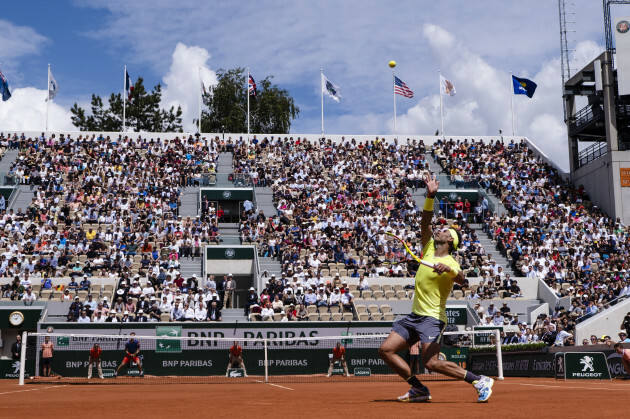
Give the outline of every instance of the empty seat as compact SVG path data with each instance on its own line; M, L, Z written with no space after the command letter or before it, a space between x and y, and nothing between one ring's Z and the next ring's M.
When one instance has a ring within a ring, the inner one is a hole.
M387 313L383 315L383 320L388 321L393 321L395 316L394 315L393 313Z
M384 292L384 297L387 299L391 299L396 298L396 295L394 291L392 290L388 290Z
M370 288L373 291L380 291L381 289L379 285L371 285Z
M366 291L361 291L361 298L366 299L373 299L372 295L372 291L370 290L364 290Z
M259 315L254 313L250 313L249 318L250 321L255 322L260 321Z
M357 314L367 314L367 307L364 305L356 305L355 307Z
M458 299L462 299L463 297L463 291L459 290L454 290L453 293L454 298Z
M343 313L343 321L352 321L354 319L354 315L351 313Z
M315 313L309 313L308 316L308 321L318 321L319 319L319 314Z
M389 284L383 284L382 286L382 290L385 292L389 290L392 290L393 289L391 285Z
M53 296L54 294L54 290L50 289L46 289L41 291L41 297L39 297L43 300L47 300Z
M399 299L403 299L407 298L407 295L405 290L403 289L396 291L396 297Z
M280 321L281 319L281 314L277 313L275 313L273 317L273 320L276 321Z
M384 292L379 290L377 291L373 291L373 298L376 299L380 299L384 298Z
M306 307L308 314L312 314L317 312L317 307L314 305L310 305Z
M381 313L385 314L391 312L391 307L388 305L384 304L382 305L381 305L379 309L380 309Z
M401 291L399 290L403 290L403 285L401 284L397 284L393 286L393 290L396 292Z
M330 316L332 317L332 321L341 321L342 319L342 314L340 313L334 313Z
M374 315L374 314L379 312L378 305L374 304L370 304L367 308L370 314Z

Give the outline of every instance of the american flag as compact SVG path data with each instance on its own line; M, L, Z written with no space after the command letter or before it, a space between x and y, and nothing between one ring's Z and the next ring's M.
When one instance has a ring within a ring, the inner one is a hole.
M248 87L248 91L251 96L255 96L256 94L256 85L254 80L252 76L250 75L249 74Z
M394 80L394 90L395 94L398 94L408 98L413 98L413 91L403 82L397 77L395 75Z

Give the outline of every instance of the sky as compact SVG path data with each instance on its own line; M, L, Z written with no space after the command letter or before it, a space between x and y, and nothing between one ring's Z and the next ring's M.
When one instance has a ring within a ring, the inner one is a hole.
M396 75L415 92L412 100L397 95L397 128L400 136L430 135L440 128L439 71L457 88L455 97L443 97L444 135L484 136L511 133L511 74L533 80L539 85L533 98L514 96L515 134L526 136L562 167L568 169L566 132L562 110L559 25L557 2L548 0L478 0L473 2L412 0L388 1L273 0L230 2L221 1L163 0L84 0L4 2L0 26L0 68L8 81L14 97L0 104L0 130L41 130L45 127L47 68L49 63L61 90L50 105L49 124L50 130L73 130L69 109L75 102L87 109L92 93L105 97L122 90L124 64L132 79L142 75L147 87L163 84L163 106L182 105L184 130L194 131L192 120L198 116L199 67L205 85L216 83L216 70L247 66L256 80L272 75L276 84L288 90L301 110L299 118L292 123L291 132L317 134L321 131L320 67L329 80L341 87L341 103L324 98L325 130L327 134L392 134L394 129L391 59L397 62ZM603 11L601 1L579 0L568 6L571 34L572 64L574 71L604 51ZM630 6L612 6L612 16L630 16Z

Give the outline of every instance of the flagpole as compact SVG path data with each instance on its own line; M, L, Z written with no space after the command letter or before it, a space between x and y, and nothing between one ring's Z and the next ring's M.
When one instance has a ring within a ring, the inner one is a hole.
M46 118L45 131L48 132L49 111L50 97L50 63L48 63L48 69L47 80L48 80L46 92L47 92L47 101Z
M392 69L393 83L393 100L394 108L393 106L394 112L394 129L395 137L397 137L397 121L396 102L395 83L395 71L396 70Z
M247 86L246 90L247 98L247 137L249 141L250 129L250 95L249 86L250 74L250 70L251 69L247 68L247 82L246 80Z
M202 101L203 87L201 79L201 67L199 67L198 76L199 74L199 84L200 82L199 88L198 109L198 133L201 134L201 109Z
M123 91L122 95L123 101L123 117L122 132L126 132L126 73L127 75L126 65L124 65L123 82Z
M322 137L324 137L324 109L323 92L324 88L323 83L323 68L320 68L320 83L321 87L320 91L321 97L321 129Z
M440 112L441 126L442 136L442 140L444 140L444 130L443 111L442 98L441 79L441 70L439 70L439 82L440 90L439 88L440 106Z
M512 134L513 138L515 135L515 131L514 112L514 104L513 97L514 99L513 84L513 77L511 69L510 72L510 88L511 106L511 110Z

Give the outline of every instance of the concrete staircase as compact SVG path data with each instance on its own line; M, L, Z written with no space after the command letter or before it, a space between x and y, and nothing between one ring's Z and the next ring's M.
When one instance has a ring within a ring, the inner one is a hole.
M261 211L262 210L267 218L277 215L277 211L275 206L273 202L273 193L271 187L255 187L256 205L256 211Z
M18 188L17 194L13 201L12 205L10 205L9 209L14 209L15 213L20 208L24 212L31 202L37 189L35 186L27 185L19 185Z
M238 322L243 323L247 323L248 321L247 317L244 314L244 308L236 308L232 309L222 309L222 321L225 323L234 323Z
M483 232L483 228L482 224L470 224L470 227L476 231L478 235L480 243L484 248L487 255L492 255L492 259L496 261L499 266L502 266L505 273L510 274L511 278L523 276L521 274L513 270L507 258L503 256L492 241L491 235Z
M180 258L180 273L183 278L190 278L193 274L197 275L197 279L203 280L202 276L203 274L203 257L199 257L195 258Z
M9 171L12 165L15 161L19 153L19 149L7 149L4 155L0 161L0 173L3 176ZM4 177L1 181L4 182Z
M220 152L217 167L217 171L216 169L217 174L227 174L232 173L233 169L232 160L233 162L233 154L230 152Z
M221 242L220 244L227 245L241 245L240 237L238 229L238 223L224 223L220 222L218 224Z
M179 214L184 218L187 216L195 217L198 213L199 203L199 197L200 187L196 186L191 186L183 188L180 197L181 204L179 208Z

